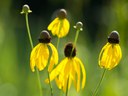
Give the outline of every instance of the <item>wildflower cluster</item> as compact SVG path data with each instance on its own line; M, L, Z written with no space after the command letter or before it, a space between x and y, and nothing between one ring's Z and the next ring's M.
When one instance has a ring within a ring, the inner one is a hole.
M76 35L73 42L67 42L64 49L64 53L65 57L63 60L59 60L58 46L60 37L61 38L64 38L69 33L70 25L69 21L67 18L67 13L65 9L60 9L57 14L57 17L47 26L48 32L47 30L43 30L40 34L38 39L39 43L34 47L33 46L32 40L29 27L28 20L28 14L32 12L29 7L28 5L24 5L22 9L22 10L21 14L27 14L25 15L26 19L26 24L28 32L30 42L32 49L30 56L30 67L33 73L34 72L36 68L37 72L37 75L39 75L38 69L40 72L46 68L47 68L48 74L48 78L45 79L45 82L50 85L51 91L51 96L53 96L51 81L55 80L56 84L58 88L63 90L64 93L68 96L68 90L70 89L72 82L73 82L77 92L79 92L82 87L82 90L85 86L86 80L86 72L84 64L76 55L77 55L76 50L76 45L80 31L83 31L83 23L78 21L74 27L76 30ZM99 66L102 68L108 69L108 70L112 69L119 64L120 61L122 57L122 54L121 49L119 43L119 33L116 31L112 31L108 37L108 42L102 49L99 56ZM54 46L51 42L52 39L49 33L50 32L51 32L53 36L57 36L58 39L57 46ZM95 95L97 91L99 85L94 93ZM39 95L42 96L42 95L43 94Z

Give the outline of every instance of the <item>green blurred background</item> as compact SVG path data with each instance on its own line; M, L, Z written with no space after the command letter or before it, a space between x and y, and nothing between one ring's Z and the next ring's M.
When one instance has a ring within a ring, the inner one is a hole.
M123 56L121 61L119 65L115 68L107 72L105 77L100 88L97 96L127 96L128 92L128 63L128 49L127 51L128 45L128 0L1 0L0 5L0 96L39 96L38 83L36 73L32 73L29 66L29 58L31 50L25 24L25 20L24 15L21 15L20 13L24 4L28 4L33 12L29 16L29 20L31 33L33 40L34 45L38 44L38 39L39 34L42 30L47 29L48 24L55 18L55 14L57 9L64 8L68 11L68 18L71 24L70 31L66 38L61 38L59 48L60 60L64 59L63 49L65 44L69 41L74 41L75 33L76 30L73 27L77 21L82 21L84 25L83 30L79 35L79 38L77 44L77 56L81 59L85 66L87 75L87 79L85 88L78 93L75 90L73 84L69 92L69 96L91 96L92 92L100 79L101 75L103 71L98 65L98 56L101 49L107 42L107 37L110 32L114 30L118 31L120 35L120 43L122 50ZM43 96L50 96L50 90L49 85L44 83L44 79L47 78L47 73L45 69L44 71L40 72L42 88L43 92ZM52 83L55 96L63 96L62 91L57 88L54 81ZM57 38L52 36L52 44L56 45Z

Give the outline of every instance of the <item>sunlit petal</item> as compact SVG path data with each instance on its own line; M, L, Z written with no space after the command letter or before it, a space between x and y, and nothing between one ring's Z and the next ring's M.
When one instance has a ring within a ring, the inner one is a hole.
M120 48L119 44L115 44L107 43L102 49L99 56L99 64L101 68L105 68L109 70L113 69L114 67L118 65L120 60L121 60L122 56L121 48Z

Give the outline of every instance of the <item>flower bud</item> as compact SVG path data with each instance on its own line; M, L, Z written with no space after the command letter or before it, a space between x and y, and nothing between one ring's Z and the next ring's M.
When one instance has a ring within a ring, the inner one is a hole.
M30 13L32 12L27 4L26 4L24 5L23 5L21 14L25 14Z
M83 28L83 23L81 22L77 22L75 26L73 27L76 29L82 31L83 30L82 26Z

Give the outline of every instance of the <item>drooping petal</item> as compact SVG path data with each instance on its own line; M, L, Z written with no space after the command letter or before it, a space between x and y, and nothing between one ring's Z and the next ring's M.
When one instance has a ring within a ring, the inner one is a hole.
M65 65L67 61L67 58L63 59L60 63L61 64L57 64L59 65L50 73L50 81L51 81L57 77L57 75L59 75L61 71L61 69L62 71L64 67L65 69ZM48 79L45 80L47 84L48 82L49 84L49 80Z
M112 63L110 67L110 69L111 69L118 65L120 60L121 60L121 57L119 56L122 56L121 49L119 45L120 44L117 44L113 45L113 50Z
M110 70L116 66L117 66L122 56L121 48L120 48L119 44L115 44L107 43L102 49L99 56L99 64L101 68L105 68L109 70Z
M58 23L58 19L60 18L55 18L48 26L48 30L52 30L54 26Z
M35 71L34 67L36 66L35 63L35 61L37 50L40 45L39 44L33 48L30 55L30 66L32 71L34 72Z
M72 67L71 71L70 76L74 83L74 85L77 91L77 80L76 76L77 76L75 69L77 67L73 67L75 66L75 62L73 61Z
M60 28L60 32L58 36L60 38L61 38L67 35L68 34L70 25L68 20L66 18L60 21L60 26L61 30Z
M80 74L81 76L80 66L78 60L77 61L76 57L74 57L74 62L73 63L77 76L77 86L76 87L77 93L80 89L80 76L81 78Z
M63 88L64 93L66 93L66 88L68 91L67 86L67 82L68 78L63 78L63 83L64 81Z
M40 71L44 69L46 66L48 61L49 55L49 51L47 47L48 46L42 43L39 43L38 45L34 47L31 53L30 58L30 66L33 72L35 71L34 67L36 66Z
M108 42L102 49L99 56L99 65L102 69L105 65L106 67L106 62L108 62L108 55L109 57L108 52L110 45Z
M62 82L63 81L59 80L59 78L55 78L56 83L59 89L62 89Z
M54 46L54 45L50 43L47 45L49 45L52 51L52 54L50 60L50 64L48 68L48 70L50 73L53 68L55 63L55 66L58 62L58 54L57 50Z
M68 20L67 19L64 19L63 23L64 22L63 26L63 30L64 32L63 37L67 35L69 31L70 25Z
M39 70L40 68L40 71L44 69L46 66L48 62L49 56L49 50L46 44L41 44L41 49L40 47L39 53L38 62L40 57L42 62L41 63L41 67L37 66L38 68Z
M63 76L64 81L63 86L64 88L63 89L65 93L66 89L68 90L69 89L71 84L71 80L70 76L71 70L71 65L73 64L71 59L68 58L68 60L65 66L63 74L64 78ZM67 83L68 85L68 89L67 88ZM62 73L61 72L61 74L62 74ZM69 86L69 84L70 84L70 85Z
M86 73L84 65L79 58L76 57L76 59L79 63L81 68L82 74L82 88L84 88L86 81Z
M69 31L70 26L69 22L66 18L62 19L61 19L57 17L58 18L56 18L49 24L48 29L49 30L51 31L53 35L57 35L59 39L60 38L61 38L67 35Z

